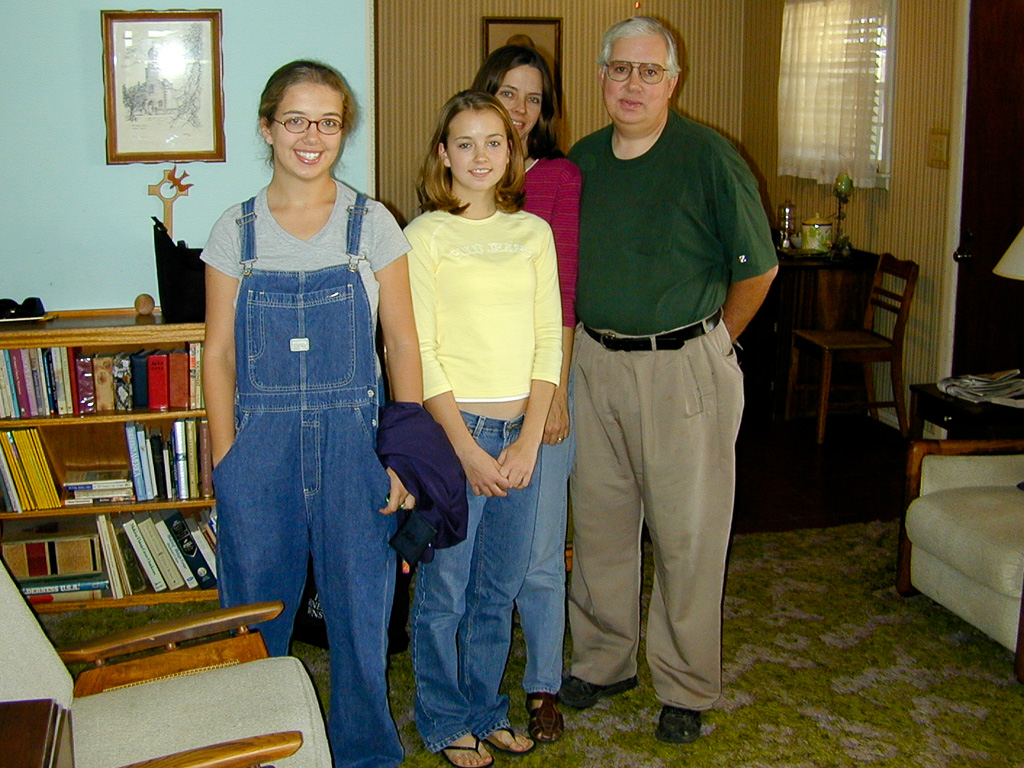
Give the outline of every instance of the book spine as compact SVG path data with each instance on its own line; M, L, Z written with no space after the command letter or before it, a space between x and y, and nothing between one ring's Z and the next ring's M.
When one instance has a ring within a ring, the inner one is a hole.
M153 513L152 519L159 535L185 585L190 589L198 587L197 579L179 546L176 537L171 530L163 516Z
M189 498L188 470L186 452L186 430L184 420L179 419L174 422L172 429L173 453L173 465L178 497L181 501Z
M93 379L95 395L96 412L105 412L115 410L115 400L113 374L113 355L107 354L98 354L93 359Z
M190 342L188 347L189 355L189 380L190 408L195 409L199 409L203 407L202 397L201 360L202 346L201 342Z
M138 524L130 515L124 519L122 527L147 578L155 591L159 592L168 589L167 584L161 573L154 557L141 533Z
M166 493L166 482L164 458L164 442L162 434L159 429L154 427L150 430L149 437L149 447L153 470L155 498L167 499L171 498Z
M145 492L146 488L142 472L141 456L138 449L138 443L135 425L133 422L126 422L124 426L126 439L126 445L129 457L132 477L136 498L140 500L146 499Z
M7 465L12 476L23 511L32 511L36 509L35 502L31 494L27 477L19 457L12 430L4 430L0 438L0 449L3 450Z
M114 392L114 410L125 411L132 409L132 397L131 358L128 352L119 352L114 355L112 363L112 373Z
M34 605L40 605L58 602L73 602L100 599L103 595L103 591L98 589L91 590L77 590L65 592L31 594L25 595L28 602Z
M90 356L83 354L77 354L75 361L75 366L78 398L77 399L79 413L92 413L96 411L95 391L93 365L93 360Z
M13 349L9 351L11 362L11 373L14 383L14 389L19 408L20 417L25 418L31 416L30 403L28 389L28 381L25 375L25 360L26 350L20 349Z
M188 468L189 488L189 498L200 498L199 458L198 433L197 421L194 417L186 420L186 455Z
M27 430L19 429L10 432L18 461L26 478L28 491L31 496L34 510L44 509L48 507L39 469L36 465L27 436Z
M27 350L30 369L28 371L30 383L29 391L34 416L49 416L48 400L46 395L45 380L41 356L41 351L38 347Z
M60 415L70 415L70 400L67 394L65 384L64 369L66 365L66 358L63 348L53 347L48 350L50 364L52 368L55 406L55 411Z
M172 468L172 453L171 438L163 439L162 452L162 461L164 469L165 489L165 499L170 500L175 498L174 481L174 476Z
M212 498L214 494L212 475L212 449L208 418L201 418L198 423L199 464L200 494L203 498Z
M58 394L55 370L51 348L43 348L40 353L43 366L43 370L50 415L59 413L58 402Z
M10 351L5 349L0 351L0 418L18 418L20 415L14 397L14 392L13 379L10 375Z
M105 574L99 573L92 576L69 577L61 580L50 580L44 581L26 580L19 582L19 589L24 595L49 594L87 590L103 590L109 588L109 580Z
M115 557L116 555L121 573L126 594L133 594L145 591L147 584L147 579L134 549L124 528L123 521L131 516L127 513L123 513L116 522L112 515L110 521L116 547Z
M147 359L148 371L148 407L152 410L169 410L168 356L166 352L157 351L150 354Z
M50 464L46 457L38 429L32 428L27 431L26 440L39 476L40 491L44 502L48 508L55 508L61 506L60 497Z
M136 423L136 438L138 446L143 476L143 480L146 491L143 500L151 500L155 498L155 490L154 471L148 435L144 424L140 423Z
M140 532L151 552L160 572L164 579L169 590L174 590L184 586L184 582L176 566L156 529L155 521L147 514L141 514L136 517Z
M189 405L189 356L186 350L172 350L168 355L168 399L169 407L174 408L187 409Z
M81 406L79 399L76 364L78 353L78 348L73 347L69 347L64 349L66 357L66 368L65 368L72 412L75 414L81 413Z
M137 409L143 409L148 408L149 399L148 390L148 366L147 359L150 352L144 350L132 353L130 361L132 388L132 408Z

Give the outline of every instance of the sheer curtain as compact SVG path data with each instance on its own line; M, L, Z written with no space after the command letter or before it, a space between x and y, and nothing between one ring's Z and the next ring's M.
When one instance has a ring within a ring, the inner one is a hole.
M841 171L849 174L858 188L888 187L890 98L891 86L889 67L893 0L785 0L779 85L779 173L831 184Z

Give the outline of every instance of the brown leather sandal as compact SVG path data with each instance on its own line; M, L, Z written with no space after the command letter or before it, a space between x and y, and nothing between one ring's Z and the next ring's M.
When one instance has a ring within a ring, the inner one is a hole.
M526 708L529 716L528 731L530 735L535 741L549 743L557 740L564 734L564 722L563 717L557 706L557 695L549 693L531 693L526 696Z

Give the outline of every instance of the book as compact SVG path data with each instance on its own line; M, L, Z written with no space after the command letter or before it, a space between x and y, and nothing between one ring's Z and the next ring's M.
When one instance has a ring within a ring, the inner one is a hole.
M20 459L22 463L38 508L43 509L57 508L61 505L60 499L49 463L45 456L38 430L34 428L13 430L15 441L19 448Z
M202 342L195 341L188 344L189 359L190 399L189 407L193 409L202 409L205 405L202 395Z
M162 541L187 588L192 589L198 587L198 582L194 573L167 522L162 514L154 512L150 516Z
M123 411L133 409L133 400L131 370L131 355L126 352L119 352L114 354L112 364L112 373L114 389L114 402L115 410Z
M19 588L24 595L46 594L90 590L104 590L109 588L109 578L101 571L65 576L46 576L18 579Z
M187 523L185 518L179 510L164 510L161 515L177 546L183 558L197 582L198 586L203 589L213 589L216 585L216 580L214 574Z
M189 356L186 350L171 350L168 354L168 399L169 407L184 409L189 408Z
M111 597L118 598L124 597L124 591L121 580L121 576L117 568L114 552L115 543L108 524L107 515L95 515L95 521L102 557L103 570L107 575L110 582Z
M113 354L98 354L93 359L93 379L95 398L95 408L97 412L115 411L113 371Z
M211 572L215 579L217 576L217 562L215 554L215 539L212 539L208 527L206 523L192 516L183 516L186 525Z
M57 386L56 382L51 348L41 348L40 352L45 390L49 412L48 415L59 414L57 399Z
M170 499L167 492L165 469L164 442L162 433L158 427L152 427L149 432L150 453L153 469L155 498Z
M30 375L26 378L25 358L27 354L26 350L20 349L10 349L9 353L10 363L10 374L13 380L15 397L17 401L21 419L34 415L30 405L29 392L29 381Z
M73 602L98 599L103 597L103 590L99 589L85 589L81 590L37 593L29 594L25 596L29 603L35 605L39 605L60 602Z
M148 378L148 407L152 410L168 410L169 404L168 353L161 351L154 351L147 356Z
M186 433L186 456L189 482L188 491L188 498L200 498L198 430L196 418L185 419Z
M13 378L10 373L10 350L0 350L0 418L20 418L20 413L15 399Z
M72 412L75 414L81 413L81 406L78 397L77 375L76 362L79 349L74 347L69 347L64 349L66 357L66 363L64 371L65 379L65 383L69 393Z
M92 413L96 411L95 390L93 375L93 358L86 354L80 353L76 355L75 361L78 413Z
M174 483L174 476L171 462L172 453L171 440L167 438L163 439L162 452L162 456L164 469L165 489L165 498L169 500L176 498Z
M34 415L41 416L49 416L50 412L48 395L46 390L45 369L40 348L32 348L27 350L31 376L30 400L34 402Z
M199 490L202 498L212 498L214 494L212 475L212 450L208 419L204 417L198 421L199 467Z
M64 488L69 491L78 490L91 490L108 488L119 489L133 487L128 470L119 468L111 469L83 470L68 469L65 475Z
M12 472L7 462L6 453L0 450L0 483L3 487L3 494L7 504L7 509L12 512L23 512L24 510L20 501Z
M185 500L189 498L188 493L189 484L188 477L188 468L186 454L186 433L185 420L180 419L173 421L172 430L172 463L178 500Z
M135 428L144 482L146 490L145 495L141 499L150 500L156 497L155 489L154 470L148 433L144 424L140 423L136 423Z
M70 394L67 390L67 380L65 374L65 370L67 366L67 361L65 350L60 347L53 347L48 350L53 374L53 382L55 394L55 410L60 415L73 415Z
M148 382L148 366L147 359L150 351L142 350L130 354L130 368L132 395L132 409L144 409L149 407Z
M141 535L150 551L157 566L169 590L174 590L184 586L184 582L167 548L156 529L155 521L147 514L143 513L136 516L136 521Z
M135 500L134 490L130 487L118 488L78 489L71 491L68 500L77 500L81 499L93 501L124 501Z
M156 593L165 590L168 586L161 573L155 559L134 518L129 514L124 514L120 520L121 526L127 537L130 544L143 571Z
M122 525L112 516L107 519L112 530L116 546L115 556L122 579L122 585L126 594L134 594L144 591L147 586L147 580L133 547ZM128 513L123 513L120 518L129 517Z
M145 482L142 472L141 456L139 451L136 430L134 422L126 422L124 425L126 444L135 492L137 499L142 500L147 499Z

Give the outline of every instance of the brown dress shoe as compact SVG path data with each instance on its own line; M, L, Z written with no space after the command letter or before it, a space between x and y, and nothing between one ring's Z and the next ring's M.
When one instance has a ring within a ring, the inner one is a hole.
M556 741L564 734L564 719L557 706L557 698L555 694L547 693L529 693L526 698L526 706L529 717L528 732L535 741L548 743Z

